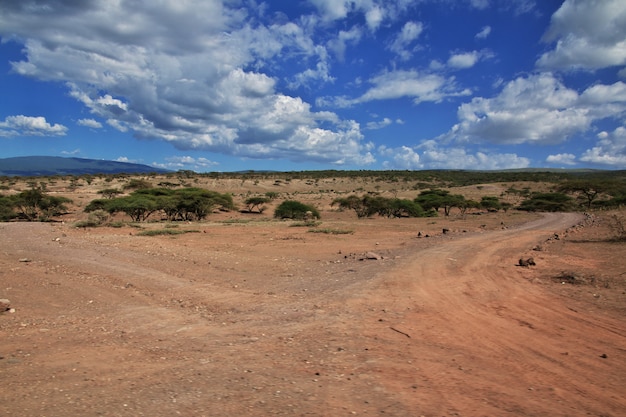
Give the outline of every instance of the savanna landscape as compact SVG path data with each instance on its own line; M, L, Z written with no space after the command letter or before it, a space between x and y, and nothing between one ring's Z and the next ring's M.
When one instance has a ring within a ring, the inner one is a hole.
M353 416L626 416L626 228L624 172L507 172L427 171L325 172L199 174L193 173L19 177L0 177L0 308L0 376L0 416Z

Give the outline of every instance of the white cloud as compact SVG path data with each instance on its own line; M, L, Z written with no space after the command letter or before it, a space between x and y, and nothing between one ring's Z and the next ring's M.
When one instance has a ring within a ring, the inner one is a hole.
M546 158L546 162L557 165L567 165L572 166L576 164L576 157L574 154L566 153L562 153L560 154L550 155Z
M379 147L378 152L387 159L383 162L383 166L388 169L460 169L483 170L492 170L518 168L525 168L530 166L530 159L510 153L490 153L482 152L470 153L462 147L441 147L435 140L428 140L417 146L411 147L404 146L397 148L388 148L384 146Z
M319 22L315 16L305 16L296 22L264 25L256 7L231 7L233 2L191 0L184 2L73 2L71 10L60 2L52 2L45 8L33 9L28 2L17 2L5 7L0 5L0 36L24 40L24 59L11 65L17 74L38 79L66 83L71 96L83 104L97 118L118 130L132 132L136 137L164 139L180 149L195 149L253 158L288 158L294 160L310 159L328 163L366 163L372 159L363 140L359 125L329 112L313 112L309 103L278 91L280 66L289 66L297 75L288 81L295 88L313 82L333 82L327 51L331 46L337 55L342 55L347 45L360 40L361 30L357 28L340 33L336 42L325 45L315 43L312 33ZM371 1L355 1L356 11L368 13L371 30L395 13L400 6L379 7ZM339 2L319 0L314 2L325 11L325 17L342 18L354 7L351 1ZM48 125L34 131L64 135L66 128L60 125Z
M477 39L486 39L490 34L492 29L491 26L484 26L481 30L481 31L476 34L475 37Z
M62 136L66 135L68 128L59 124L51 124L46 121L45 117L33 117L21 115L17 115L13 116L7 116L3 122L0 122L0 136L8 137L23 136Z
M373 32L377 30L381 24L384 18L385 13L383 9L377 6L375 6L368 10L365 15L367 25L369 29Z
M375 121L369 122L366 125L366 129L371 130L375 130L384 128L394 123L393 122L392 120L386 117L382 119L384 120L379 121Z
M476 51L469 52L461 53L451 55L447 62L450 67L461 69L471 68L473 66L478 62L479 58L479 53Z
M536 63L539 68L552 70L557 69L567 70L573 68L592 70L614 66L621 66L626 65L626 3L622 0L605 0L599 1L577 0L566 0L557 11L553 14L550 26L544 37L546 42L556 42L554 49L543 54Z
M397 0L393 1L381 0L307 0L317 8L321 16L324 21L331 21L345 19L351 13L359 13L364 15L368 28L373 32L377 30L385 19L394 19L410 7L414 6L416 2L413 0Z
M568 88L550 73L542 73L524 77L520 77L506 84L499 95L493 98L476 97L459 107L458 114L459 121L446 136L462 142L478 142L485 141L500 144L517 144L526 143L553 144L562 142L575 134L587 131L593 122L607 118L623 115L626 111L626 85L620 82L610 85L596 85L589 88L580 95L574 90Z
M166 163L159 166L167 169L174 170L181 170L188 169L196 171L200 171L205 170L208 168L217 166L220 164L203 157L196 158L189 156L175 156L166 158Z
M446 78L440 75L429 73L421 73L414 71L396 70L398 71L386 71L371 78L369 82L372 86L360 97L353 99L345 97L322 98L318 99L318 105L333 105L339 107L348 107L356 104L379 100L388 100L404 98L411 98L414 104L425 102L439 102L448 97L463 96L471 94L467 89L460 90L456 85L454 77Z
M99 129L103 127L101 123L93 119L81 119L77 121L78 125L95 129Z
M484 9L490 6L489 0L470 0L470 3L472 7L479 9Z
M350 44L357 44L360 40L363 34L360 28L356 27L352 27L349 31L340 31L337 37L333 39L328 42L328 48L335 53L338 60L343 61L345 57L346 48Z
M626 168L626 127L620 126L612 132L601 131L597 136L599 140L593 148L586 150L580 158L581 161L613 167Z
M398 35L390 45L389 49L397 54L401 59L406 60L411 59L413 50L409 49L409 45L415 41L419 37L423 30L423 23L410 21L405 23L405 24Z

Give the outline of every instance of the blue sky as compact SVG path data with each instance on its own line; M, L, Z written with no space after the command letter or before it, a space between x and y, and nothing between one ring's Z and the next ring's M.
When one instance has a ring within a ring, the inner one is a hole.
M35 155L69 156L143 163L173 170L188 169L196 171L359 169L502 169L532 167L626 169L626 3L622 0L274 0L132 0L2 0L0 6L0 157Z

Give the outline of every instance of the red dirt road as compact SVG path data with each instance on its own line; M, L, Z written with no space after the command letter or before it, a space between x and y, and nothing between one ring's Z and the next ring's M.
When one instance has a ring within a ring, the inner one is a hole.
M363 237L312 235L272 224L257 227L229 226L177 237L140 238L125 232L82 231L63 225L13 223L0 225L0 298L9 298L17 311L0 315L0 375L4 384L0 394L0 416L175 416L341 416L345 415L386 416L626 416L626 323L621 316L561 297L532 281L533 270L515 266L519 257L550 236L581 221L576 214L553 214L515 228L417 239L374 237L386 259L362 262L334 249L363 245Z

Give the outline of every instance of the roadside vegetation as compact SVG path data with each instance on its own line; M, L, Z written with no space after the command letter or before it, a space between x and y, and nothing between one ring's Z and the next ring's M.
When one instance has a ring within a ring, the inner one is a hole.
M121 224L125 216L132 222L160 221L175 222L194 222L206 220L212 213L237 210L235 199L242 208L240 213L261 215L272 209L274 219L288 219L305 222L320 220L321 214L315 196L332 195L331 209L354 212L358 219L373 217L398 218L450 216L475 212L493 212L513 210L532 211L588 211L620 208L626 204L626 171L512 171L490 172L468 171L336 171L216 173L199 174L189 171L156 175L97 175L26 177L0 177L0 221L46 221L59 220L70 210L83 210L88 216L75 224L80 227ZM101 188L96 193L103 197L75 203L58 190L64 186L68 196L81 195L88 185L92 188L100 184ZM233 190L225 193L210 190L210 183L226 181L233 185ZM354 185L353 191L336 190L344 181ZM460 188L473 186L475 191L470 199ZM501 193L491 193L488 184L497 183ZM251 221L232 218L231 222ZM300 188L290 186L299 180ZM237 195L237 189L246 191Z

